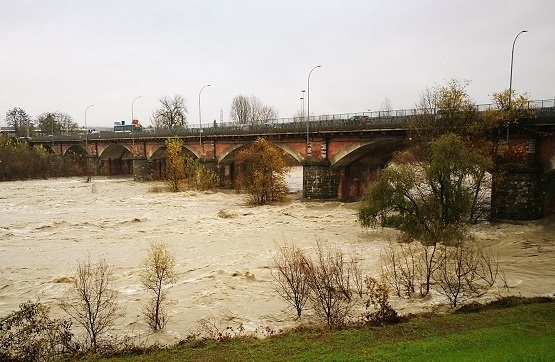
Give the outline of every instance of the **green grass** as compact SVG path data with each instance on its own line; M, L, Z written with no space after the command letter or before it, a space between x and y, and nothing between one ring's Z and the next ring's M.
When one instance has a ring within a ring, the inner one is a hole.
M262 340L247 339L224 342L206 341L192 341L168 350L152 350L139 354L103 359L89 357L87 361L161 361L165 362L180 361L409 361L555 361L555 301L542 299L533 301L513 298L504 302L481 308L476 312L457 313L446 315L415 316L400 324L378 327L355 328L335 331L321 330L300 330Z

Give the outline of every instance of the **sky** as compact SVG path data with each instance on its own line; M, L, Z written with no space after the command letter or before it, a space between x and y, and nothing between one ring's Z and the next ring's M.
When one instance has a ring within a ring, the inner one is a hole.
M302 90L307 90L309 73L316 66L310 77L310 113L314 115L377 111L389 103L392 109L413 109L427 88L445 84L452 79L468 81L467 91L473 101L479 104L490 103L492 94L509 88L513 40L521 30L529 31L518 36L514 49L512 88L518 93L527 92L531 99L555 99L555 1L551 0L412 0L274 0L0 0L0 126L5 126L5 113L17 106L34 118L45 112L65 112L81 126L96 127L108 127L117 121L129 121L132 115L147 127L161 97L179 94L186 99L189 125L230 121L231 100L238 95L253 96L277 110L280 117L292 117L302 109ZM308 109L308 96L305 91L304 109Z

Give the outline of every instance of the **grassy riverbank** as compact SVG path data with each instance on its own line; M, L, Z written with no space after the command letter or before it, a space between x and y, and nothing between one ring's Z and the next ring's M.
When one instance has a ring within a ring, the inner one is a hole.
M262 340L250 339L238 339L226 342L204 341L192 341L168 350L150 350L131 355L102 359L90 357L87 361L165 361L292 361L431 361L555 361L555 301L544 299L527 299L509 298L471 311L442 315L414 316L399 324L380 327L368 327L335 331L321 330L300 330Z

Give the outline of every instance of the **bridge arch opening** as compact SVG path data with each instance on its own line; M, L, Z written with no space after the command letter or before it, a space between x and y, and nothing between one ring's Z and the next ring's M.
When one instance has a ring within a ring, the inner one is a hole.
M351 145L344 148L330 160L331 168L337 175L338 191L338 198L348 200L353 199L357 199L364 195L370 183L378 178L382 170L392 161L394 153L402 148L402 143L397 139L384 139L386 138L363 142L356 142Z
M151 165L152 178L157 179L164 179L166 172L166 164L168 156L167 152L167 148L165 144L160 146L154 150L149 158ZM191 148L184 146L181 150L181 155L185 157L189 157L193 159L200 159L199 155Z
M100 173L104 175L112 176L113 175L133 175L133 154L127 147L117 144L111 144L103 150L98 156Z
M85 148L80 145L71 145L66 151L65 149L64 155L69 155L71 154L76 155L80 155L83 157L87 156L88 154Z
M221 172L220 176L225 186L232 187L235 183L240 167L238 157L239 153L252 145L254 141L252 142L237 144L231 146L223 152L218 160L218 164L221 165ZM279 149L286 163L290 168L290 170L286 176L287 181L290 187L295 191L300 191L302 188L302 168L301 164L302 160L302 156L294 151L293 149L289 149L285 146L278 143L272 143L270 140L270 144Z

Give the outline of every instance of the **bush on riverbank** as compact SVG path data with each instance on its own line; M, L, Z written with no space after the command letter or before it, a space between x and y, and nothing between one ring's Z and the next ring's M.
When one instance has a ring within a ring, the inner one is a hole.
M302 328L264 339L240 338L222 341L191 339L171 348L152 347L122 352L110 357L87 356L84 361L221 361L267 361L312 360L326 361L339 360L436 360L441 361L464 360L555 360L555 298L530 298L508 297L483 305L476 304L472 314L464 310L451 314L432 314L407 316L402 323L377 327L348 328L337 330Z
M54 177L83 176L86 172L85 165L85 160L82 155L71 153L61 156L50 153L42 146L30 147L26 141L17 139L13 137L0 137L0 181L35 179L44 179Z
M237 338L216 339L191 337L170 348L137 346L126 340L118 340L100 349L94 354L87 354L73 346L73 352L67 360L81 359L87 361L176 361L189 360L216 361L220 360L241 361L328 360L461 360L501 360L514 359L553 360L555 356L555 298L548 297L526 298L512 296L503 298L486 304L473 303L450 314L416 314L403 317L401 323L382 326L351 327L335 330L321 328L300 328L281 334L269 333L266 339L247 338L240 333ZM0 338L4 352L6 337L15 335L13 330L5 328L7 318L1 320ZM33 329L24 328L18 335L19 340L33 340ZM12 313L33 320L33 314ZM46 360L36 358L28 360Z

